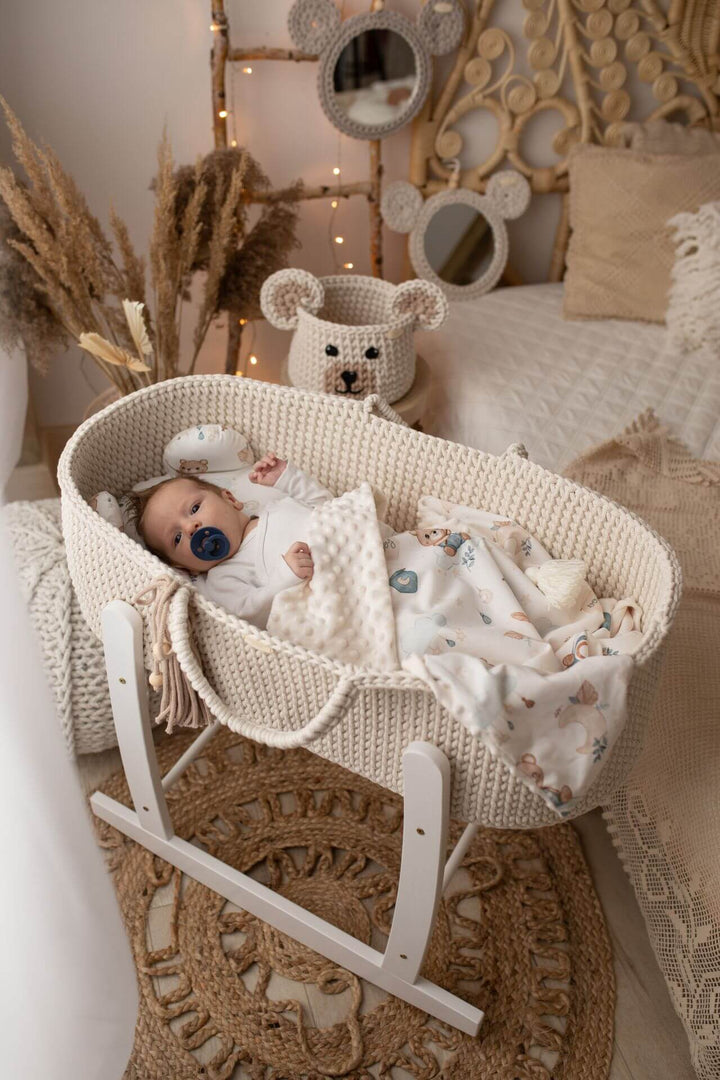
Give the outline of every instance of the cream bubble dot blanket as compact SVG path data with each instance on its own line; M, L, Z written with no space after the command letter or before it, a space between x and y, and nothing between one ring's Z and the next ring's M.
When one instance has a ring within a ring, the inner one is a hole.
M429 498L420 499L417 530L396 534L378 521L373 493L367 484L315 509L308 539L316 567L312 581L282 592L275 598L267 629L273 634L351 666L386 672L403 668L425 682L444 706L562 817L588 788L611 753L626 719L626 693L633 666L631 655L642 639L639 610L632 598L598 598L582 579L562 608L536 585L551 577L546 568L554 561L533 537L512 520Z

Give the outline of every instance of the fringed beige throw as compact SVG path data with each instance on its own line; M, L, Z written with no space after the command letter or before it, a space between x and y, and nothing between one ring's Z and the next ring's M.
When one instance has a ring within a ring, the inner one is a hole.
M565 475L619 502L642 517L675 547L685 576L683 598L669 638L654 713L648 727L644 749L628 783L615 794L604 813L636 892L660 966L689 1037L693 1064L701 1080L720 1077L720 463L696 460L648 411L620 436L586 453L570 465Z

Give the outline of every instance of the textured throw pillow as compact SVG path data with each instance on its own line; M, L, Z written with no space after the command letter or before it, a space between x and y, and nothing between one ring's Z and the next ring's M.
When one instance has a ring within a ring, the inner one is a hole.
M585 145L573 148L569 161L571 237L568 248L564 295L564 315L568 318L616 318L664 322L674 253L669 219L680 212L696 212L704 203L720 200L720 157L717 153L665 155L640 154L632 150Z

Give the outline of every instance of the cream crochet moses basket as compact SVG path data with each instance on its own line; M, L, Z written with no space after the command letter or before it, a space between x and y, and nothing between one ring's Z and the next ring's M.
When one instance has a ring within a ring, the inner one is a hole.
M634 596L643 608L645 636L630 687L628 722L598 780L573 810L572 817L605 802L626 777L639 751L658 679L661 645L671 623L679 592L679 568L670 547L646 525L621 507L534 464L511 450L497 457L408 429L377 396L356 402L235 377L210 375L180 378L137 391L84 422L69 442L58 466L69 568L85 618L99 636L102 609L115 598L130 602L161 577L176 573L104 520L88 504L101 488L120 495L139 481L161 473L162 449L175 433L199 421L233 426L245 434L258 456L270 449L293 461L338 494L366 480L387 499L386 519L399 530L414 528L418 496L429 494L515 518L557 558L583 558L598 596ZM282 747L302 745L394 791L402 791L402 751L412 740L426 740L443 749L452 766L451 814L492 827L524 828L556 823L556 815L438 704L423 683L404 672L383 673L342 664L268 635L204 599L179 575L166 626L181 669L217 719L251 739ZM144 607L146 667L152 663L150 620Z

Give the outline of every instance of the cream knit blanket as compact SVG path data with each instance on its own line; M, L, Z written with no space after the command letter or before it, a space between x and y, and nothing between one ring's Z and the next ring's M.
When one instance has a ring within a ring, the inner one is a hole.
M673 545L683 568L684 592L667 645L660 685L643 752L628 783L618 791L606 809L606 817L648 925L648 932L677 1010L687 1029L694 1068L703 1080L720 1077L720 1010L718 998L720 963L720 667L718 660L720 629L720 463L696 460L649 412L637 419L623 434L582 455L566 470L566 476L619 502L642 517Z

